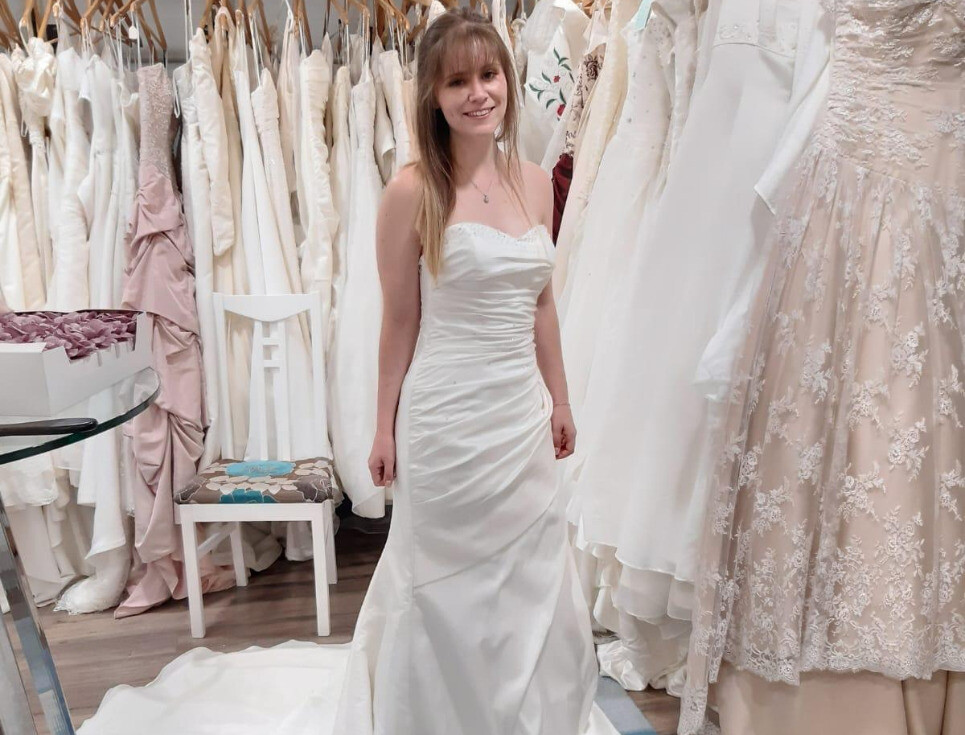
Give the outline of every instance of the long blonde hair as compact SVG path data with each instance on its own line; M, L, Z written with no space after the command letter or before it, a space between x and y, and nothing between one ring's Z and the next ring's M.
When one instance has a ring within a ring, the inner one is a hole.
M416 225L421 238L425 263L431 275L436 278L441 270L443 238L447 224L455 206L455 178L448 123L436 103L436 88L446 71L446 65L454 54L467 53L472 57L489 60L500 66L507 81L506 113L495 139L502 145L507 170L502 173L507 176L516 199L525 208L520 194L521 184L517 139L519 120L519 89L512 57L493 24L481 15L465 8L454 8L439 16L427 29L421 41L417 55L415 129L418 159L414 162L422 180L422 197Z

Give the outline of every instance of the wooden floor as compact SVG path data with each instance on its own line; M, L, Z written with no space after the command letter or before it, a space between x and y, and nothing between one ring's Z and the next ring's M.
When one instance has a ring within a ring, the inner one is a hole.
M72 617L45 607L41 612L43 624L76 726L93 714L107 690L119 684L141 686L151 681L175 657L199 645L218 651L238 651L252 645L271 646L293 639L322 641L314 636L314 596L311 564L280 561L268 570L253 576L248 586L205 596L207 635L201 642L190 637L186 602L170 602L146 614L117 621L108 613ZM361 603L385 539L384 533L365 533L353 528L341 528L336 541L340 581L331 589L332 635L323 642L338 643L350 641ZM630 694L660 735L676 733L679 701L663 692L648 691ZM47 732L38 713L38 729L42 735Z

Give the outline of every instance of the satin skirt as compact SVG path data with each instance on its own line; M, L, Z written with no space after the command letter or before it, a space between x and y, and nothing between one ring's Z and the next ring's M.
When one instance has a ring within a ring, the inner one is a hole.
M548 395L537 370L533 345L480 347L469 338L464 349L448 340L444 349L429 349L421 341L402 390L396 430L398 472L390 534L361 611L334 730L339 735L575 735L586 732L596 688L597 675L589 621L566 536L565 519L557 497Z

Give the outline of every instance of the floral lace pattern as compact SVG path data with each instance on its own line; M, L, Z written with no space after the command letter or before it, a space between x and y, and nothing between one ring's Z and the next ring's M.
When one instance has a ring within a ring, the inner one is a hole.
M579 132L586 104L599 77L603 62L605 50L605 46L601 46L584 55L577 76L571 102L571 117L565 135L563 154L574 155L576 143L579 136Z
M826 0L835 20L835 51L827 109L798 167L772 233L774 255L740 363L709 515L679 732L696 733L704 729L707 694L723 660L765 679L797 684L801 672L869 670L895 678L928 677L937 669L965 670L965 387L965 155L962 87L965 80L965 4L960 0Z

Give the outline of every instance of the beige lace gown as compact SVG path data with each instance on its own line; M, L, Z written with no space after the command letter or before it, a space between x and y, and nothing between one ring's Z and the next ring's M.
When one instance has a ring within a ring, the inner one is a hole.
M696 733L703 724L709 684L719 680L718 701L725 732L796 732L788 720L773 730L760 718L730 719L734 711L767 701L772 713L793 715L807 696L829 724L809 732L963 732L960 693L965 661L965 147L965 4L960 0L825 0L836 26L828 106L793 176L773 232L775 253L746 345L708 518L680 733ZM914 726L908 690L935 676L926 713L938 722ZM886 715L879 705L888 698L905 717L871 729L855 729L844 723L846 714L864 723ZM880 697L846 696L844 684L863 686L868 676ZM815 686L836 697L815 698Z

